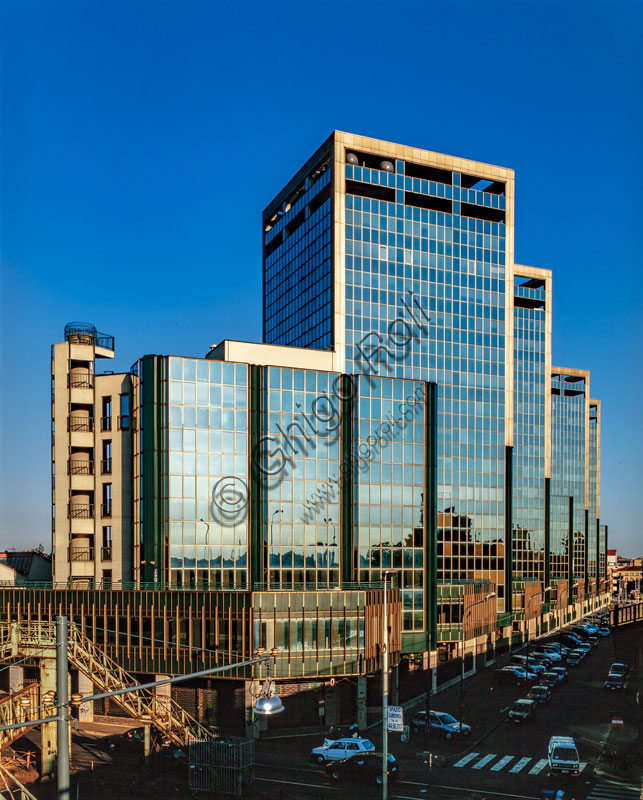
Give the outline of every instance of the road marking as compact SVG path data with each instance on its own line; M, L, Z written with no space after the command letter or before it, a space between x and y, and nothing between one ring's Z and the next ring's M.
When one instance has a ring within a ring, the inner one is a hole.
M498 761L492 768L491 766L491 771L500 771L515 757L510 755L504 757Z
M518 773L531 761L531 757L523 757L508 771L511 773Z
M540 759L531 769L528 774L532 775L536 775L540 773L548 763L548 759Z
M497 754L488 754L474 764L472 768L475 769L481 769L485 766L496 757Z
M465 766L480 755L479 753L475 752L476 753L471 753L461 759L452 766L457 768Z

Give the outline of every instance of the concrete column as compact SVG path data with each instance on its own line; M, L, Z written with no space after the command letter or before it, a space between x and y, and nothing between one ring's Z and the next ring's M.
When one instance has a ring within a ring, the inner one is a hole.
M94 718L94 701L81 704L78 710L78 718L80 723L93 722ZM78 692L84 696L94 694L93 682L83 673L79 671L78 674Z
M51 774L56 769L57 753L57 722L40 725L41 737L41 762L40 771L41 777ZM56 691L56 661L55 657L40 657L40 671L41 697L49 691ZM46 715L57 713L54 709Z
M156 699L156 707L157 713L162 713L165 708L169 709L171 698L171 684L165 684L154 688ZM155 681L163 680L171 676L158 674L160 675L155 675Z
M329 727L340 723L341 712L338 693L335 687L326 684L324 692L324 716L320 716L320 724L325 727Z
M18 691L24 687L24 668L19 665L11 665L9 668L9 693L12 694Z
M366 676L359 676L357 679L357 705L356 714L358 727L362 732L366 731L367 725L367 680Z

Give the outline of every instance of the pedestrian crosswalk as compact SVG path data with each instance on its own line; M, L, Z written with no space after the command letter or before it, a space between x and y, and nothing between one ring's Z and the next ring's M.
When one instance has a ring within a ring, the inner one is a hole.
M643 795L643 790L635 785L630 784L603 782L598 782L592 789L587 796L587 800L639 800Z
M546 758L536 759L529 757L520 757L512 755L501 755L494 753L482 754L478 752L471 752L452 765L456 768L469 768L479 770L488 769L494 772L506 771L510 773L515 774L523 772L530 775L538 775L548 770L548 762ZM587 762L580 762L579 769L581 773L587 767ZM613 799L617 800L617 796Z

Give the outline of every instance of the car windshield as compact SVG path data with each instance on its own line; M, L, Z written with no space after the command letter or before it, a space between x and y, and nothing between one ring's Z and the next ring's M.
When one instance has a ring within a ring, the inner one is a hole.
M575 761L577 758L577 752L575 749L567 747L556 747L554 751L554 758L559 759L565 761Z
M523 710L527 709L531 707L531 702L524 700L515 701L512 708L515 710Z
M370 740L364 740L362 745L364 750L369 751L371 751L375 749L374 745L373 744Z
M445 713L436 713L437 719L443 724L452 724L457 722L454 717L449 714Z

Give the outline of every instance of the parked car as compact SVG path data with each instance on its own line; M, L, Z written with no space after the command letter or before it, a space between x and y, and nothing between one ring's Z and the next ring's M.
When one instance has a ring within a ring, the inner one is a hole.
M360 738L360 733L358 723L350 723L348 724L344 724L331 726L325 736L324 744L340 739L351 738Z
M562 658L560 654L552 650L544 649L537 649L530 652L530 656L534 655L539 658L545 658L551 663L549 664L561 662Z
M545 666L533 657L528 659L526 655L513 655L511 658L511 662L519 666L522 666L532 672L534 672L538 675L546 670Z
M517 723L533 721L537 710L537 705L536 701L529 699L519 699L513 703L508 712L507 716L508 720Z
M587 642L579 644L575 649L584 651L586 655L591 652L592 648L592 644L588 641Z
M600 627L597 632L599 636L604 637L608 636L612 633L610 628L605 626L606 627Z
M626 676L629 672L629 665L621 662L614 662L610 667L609 674L618 674Z
M549 671L540 676L539 680L539 684L548 686L552 690L558 686L561 682L561 677L559 674L552 671Z
M515 665L508 666L495 670L493 674L493 681L497 683L512 683L519 686L524 682L532 682L536 680L536 674L530 671L528 672L525 668Z
M413 733L418 733L424 731L430 734L437 734L449 739L459 735L468 735L471 730L469 725L461 723L448 713L437 711L429 711L429 722L427 728L427 716L426 711L420 711L412 718L411 725L411 729Z
M626 685L626 677L624 674L614 673L609 673L604 683L604 689L614 691L623 690Z
M551 642L544 645L543 644L543 648L545 651L549 651L557 653L563 657L572 649L560 642Z
M102 737L97 743L100 748L112 751L126 749L143 751L144 746L145 728L143 726L130 729L120 734L116 734L106 737ZM161 730L154 725L150 725L150 744L152 753L158 751L164 748L172 748L171 740L166 737Z
M549 654L534 650L528 652L527 656L530 662L534 660L538 663L542 664L547 669L552 665L553 661Z
M599 643L599 639L598 635L591 635L588 639L588 643L592 645L592 647L596 647Z
M342 759L349 758L361 753L375 751L375 747L369 739L359 738L345 738L322 745L313 749L310 756L321 765L328 761L337 761Z
M574 650L567 656L567 662L568 666L577 666L582 662L585 657L584 651L580 650Z
M356 756L329 763L326 767L326 771L329 777L336 781L345 781L374 782L381 785L383 778L383 753L361 753ZM387 773L389 781L394 781L398 778L399 770L395 757L389 753Z
M541 684L533 685L527 695L527 699L533 700L540 704L546 704L551 698L552 694L549 686Z
M568 678L568 673L566 668L562 666L557 666L551 668L550 672L556 674L560 676L560 682L563 683L567 682Z

